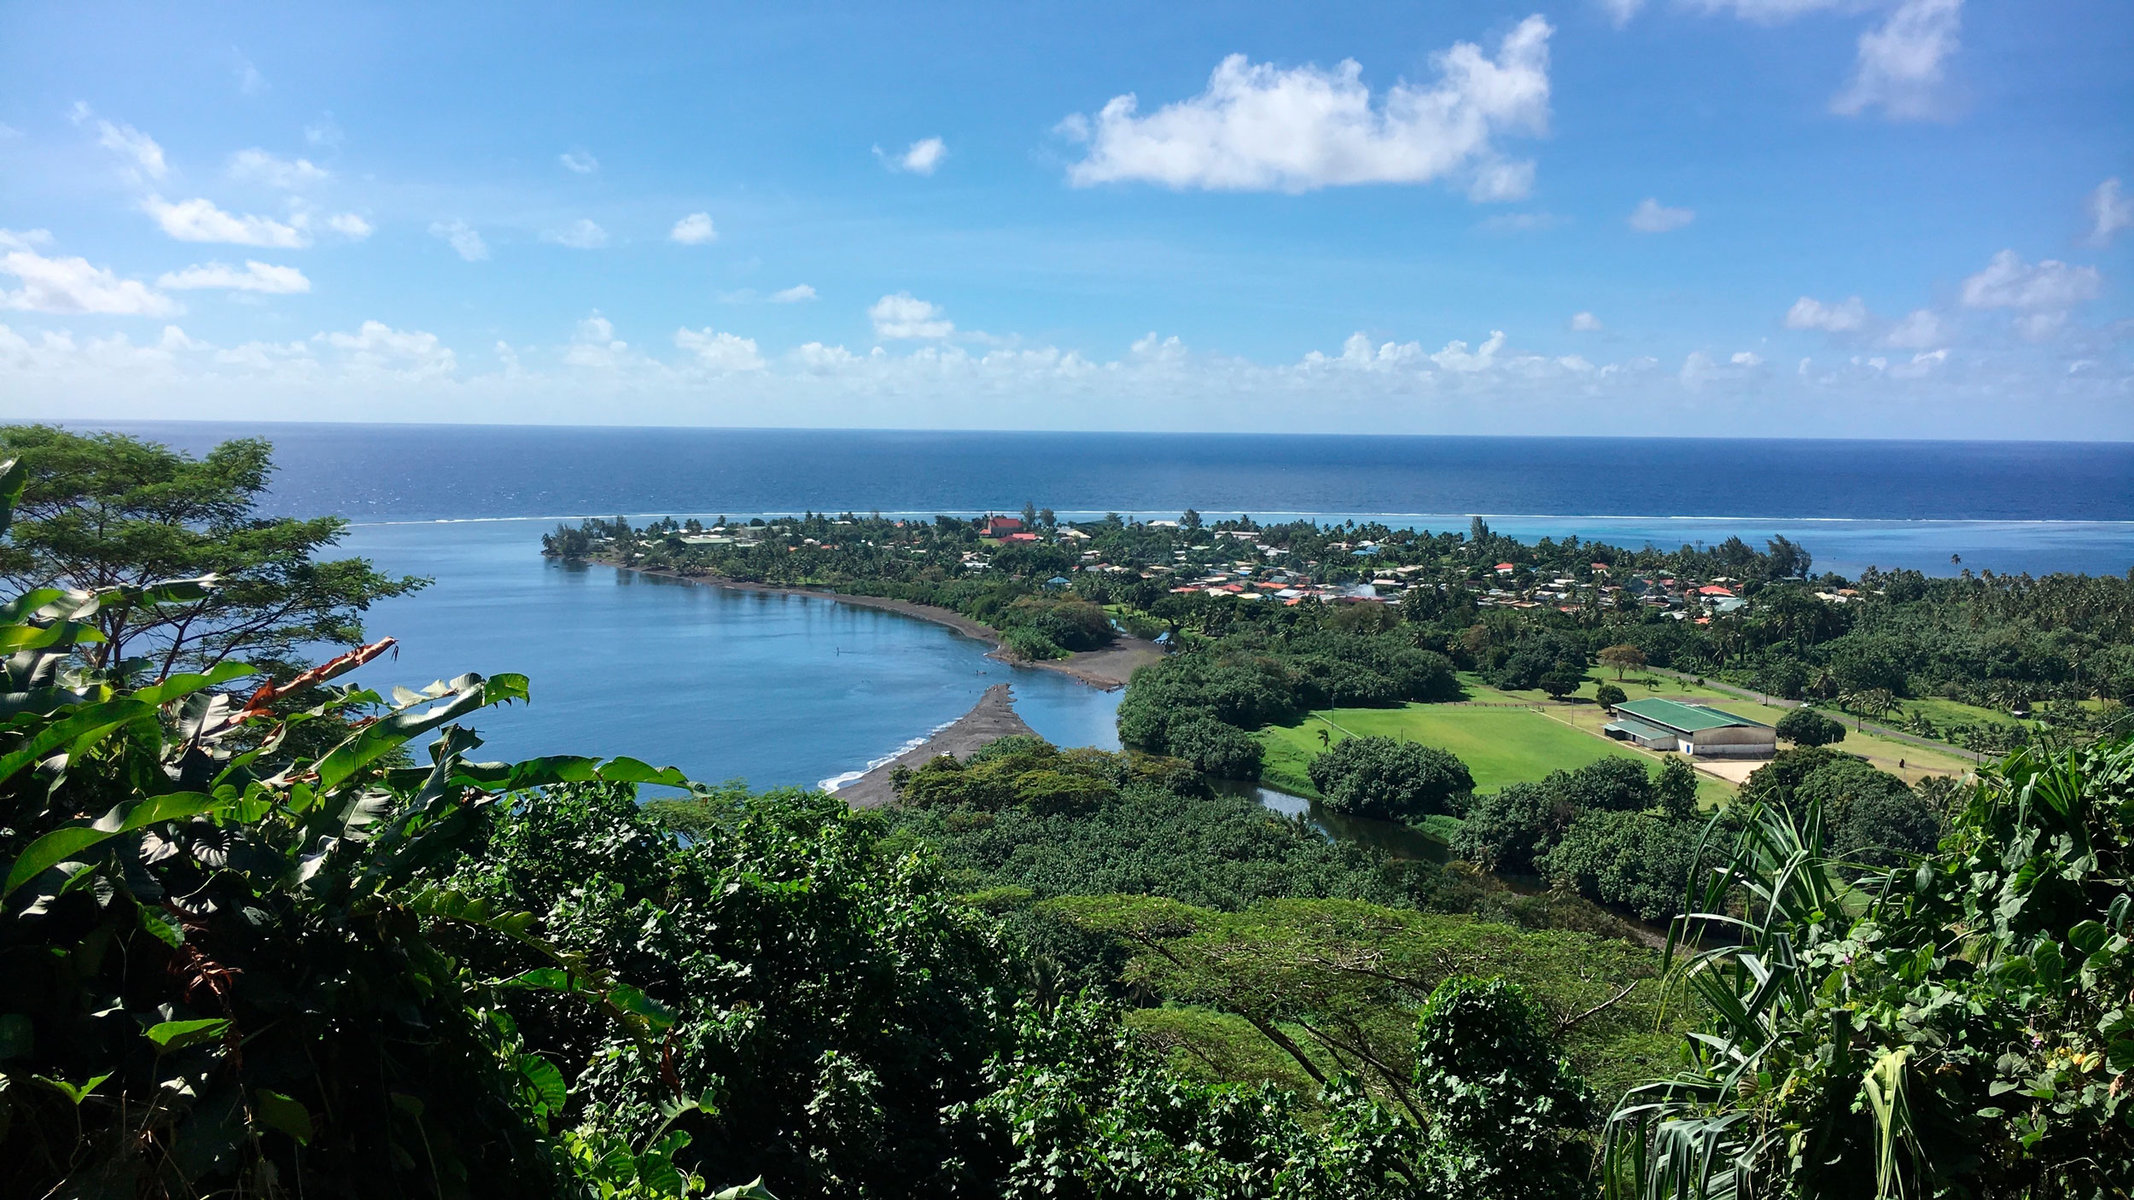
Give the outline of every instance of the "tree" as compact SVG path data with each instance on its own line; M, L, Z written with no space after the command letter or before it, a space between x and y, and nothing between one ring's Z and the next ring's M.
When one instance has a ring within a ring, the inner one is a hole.
M1697 809L1697 780L1694 768L1686 758L1668 756L1654 778L1654 791L1660 810L1668 816L1679 820L1693 817Z
M1552 671L1540 676L1540 686L1552 698L1560 701L1575 692L1583 682L1583 678L1564 671Z
M1330 808L1346 814L1392 820L1414 820L1436 813L1449 813L1471 793L1475 784L1467 767L1455 756L1441 748L1376 736L1348 738L1312 760L1307 769L1312 782Z
M1188 508L1183 513L1180 523L1181 527L1188 531L1198 531L1202 526L1203 520L1201 515L1196 509Z
M1612 683L1602 683L1596 689L1595 704L1605 709L1627 702L1627 695L1621 687Z
M198 458L118 432L79 434L43 425L0 428L0 455L19 456L26 476L9 543L0 547L0 577L19 591L50 587L87 591L143 588L157 581L215 576L218 584L189 601L149 606L102 605L92 619L104 640L80 648L92 669L141 671L153 679L242 661L284 680L304 668L304 650L319 644L358 645L364 640L362 613L377 601L418 591L429 580L382 575L363 559L320 559L346 532L343 518L266 518L257 513L272 469L270 445L258 439L229 440Z
M1818 747L1843 742L1847 732L1841 722L1813 708L1803 706L1789 711L1777 721L1776 735L1800 747Z
M1439 1195L1451 1200L1571 1200L1587 1195L1587 1151L1582 1138L1591 1105L1590 1090L1542 1027L1524 990L1503 980L1454 976L1433 989L1417 1021L1416 1085L1432 1110L1427 1159Z
M1623 643L1603 648L1597 656L1602 665L1616 669L1619 683L1628 671L1644 669L1647 665L1646 656L1640 648L1633 644Z
M1032 530L1036 527L1039 513L1033 502L1026 501L1021 511L1021 517L1023 528Z

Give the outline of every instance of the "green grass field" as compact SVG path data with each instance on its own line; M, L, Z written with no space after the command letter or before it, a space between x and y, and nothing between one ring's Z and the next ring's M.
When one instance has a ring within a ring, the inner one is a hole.
M1313 795L1306 772L1307 764L1322 751L1319 732L1326 731L1329 745L1351 736L1379 735L1423 742L1452 752L1467 765L1480 792L1490 792L1512 782L1537 781L1556 769L1574 769L1606 757L1634 758L1652 766L1661 757L1606 740L1531 709L1412 704L1397 708L1342 708L1311 713L1301 725L1263 730L1259 735L1267 751L1262 779L1269 785L1304 795ZM1722 781L1699 775L1699 799L1710 806L1730 799L1734 790Z

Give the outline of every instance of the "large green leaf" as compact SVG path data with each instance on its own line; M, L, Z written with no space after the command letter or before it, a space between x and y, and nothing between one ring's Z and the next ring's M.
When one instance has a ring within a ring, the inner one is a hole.
M175 792L115 807L95 822L68 826L49 832L33 842L9 868L4 886L0 886L0 901L38 874L115 836L164 821L214 813L224 806L213 797L191 792Z

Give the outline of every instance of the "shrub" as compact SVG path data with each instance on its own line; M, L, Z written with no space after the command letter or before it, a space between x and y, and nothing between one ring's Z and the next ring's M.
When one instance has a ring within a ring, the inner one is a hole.
M1614 683L1603 683L1596 688L1595 703L1602 707L1611 707L1626 702L1628 696L1621 687Z
M1801 707L1789 711L1779 719L1776 725L1777 735L1799 747L1813 748L1843 742L1847 732L1843 723L1813 708Z
M1200 717L1173 726L1168 735L1168 753L1191 762L1199 770L1220 778L1251 780L1259 778L1263 757L1263 746L1252 735L1208 717Z
M1376 736L1345 739L1311 761L1307 774L1330 808L1352 815L1394 820L1412 820L1435 813L1456 813L1475 786L1470 772L1456 756L1440 748Z

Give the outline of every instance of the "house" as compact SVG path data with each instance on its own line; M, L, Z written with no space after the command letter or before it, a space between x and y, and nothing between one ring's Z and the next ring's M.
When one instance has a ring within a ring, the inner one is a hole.
M981 535L989 537L1004 537L1023 530L1023 523L1020 518L1004 516L988 516L981 523Z
M1497 574L1512 574L1516 569L1516 565L1512 563L1497 563L1494 568Z
M1663 699L1629 700L1610 708L1612 720L1603 727L1607 736L1653 750L1679 750L1696 758L1771 758L1776 752L1776 732L1773 727L1703 705Z
M1034 544L1041 540L1038 534L1027 532L1010 532L1000 539L1011 544Z
M1697 589L1698 594L1706 597L1723 598L1733 598L1735 593L1728 588L1717 584L1707 584Z
M1063 576L1056 575L1045 581L1045 587L1053 589L1061 589L1071 586L1071 580Z

